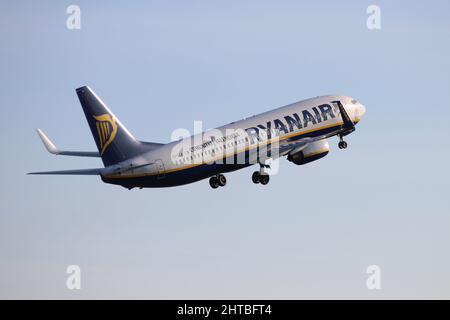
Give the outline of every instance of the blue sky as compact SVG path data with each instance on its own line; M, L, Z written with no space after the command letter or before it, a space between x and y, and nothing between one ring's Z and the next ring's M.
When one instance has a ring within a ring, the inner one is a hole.
M317 1L306 4L299 1L164 1L137 2L45 1L40 3L17 1L1 5L0 16L0 77L1 165L3 173L0 185L0 298L351 298L450 298L450 259L448 247L450 222L448 148L450 26L448 1L411 2L407 1ZM52 156L46 153L33 129L40 127L63 149L94 150L95 146L74 90L81 85L90 85L135 136L145 141L168 142L173 128L193 129L193 120L202 120L207 129L313 96L336 93L353 96L367 106L367 113L354 134L348 137L349 149L339 151L336 139L331 139L332 150L325 159L300 167L282 159L279 173L264 187L251 184L252 167L228 175L228 187L213 191L206 180L179 188L132 190L104 184L95 177L33 177L24 175L29 171L100 167L100 160ZM366 289L366 267L375 263L382 268L382 290L372 291ZM78 264L82 271L82 290L72 292L66 288L66 266ZM81 7L81 30L66 29L66 6L75 3ZM381 6L381 31L368 31L366 7L372 3Z

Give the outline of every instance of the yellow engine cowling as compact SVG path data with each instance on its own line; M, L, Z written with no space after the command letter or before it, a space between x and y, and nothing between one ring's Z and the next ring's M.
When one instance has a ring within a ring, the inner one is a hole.
M324 139L309 144L306 148L298 152L288 155L287 160L297 165L302 165L317 160L326 156L330 150L329 145L326 139Z

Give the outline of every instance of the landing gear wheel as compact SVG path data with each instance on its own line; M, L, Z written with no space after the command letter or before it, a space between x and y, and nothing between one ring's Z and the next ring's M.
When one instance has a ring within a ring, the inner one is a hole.
M348 145L347 146L347 142L342 140L342 142L341 140L338 144L338 147L341 149L346 149Z
M221 174L220 173L217 177L217 179L218 185L222 187L226 185L227 181L225 176Z
M261 175L260 178L260 183L263 185L267 185L269 183L270 177L269 175Z
M219 187L219 182L217 178L217 177L214 176L210 178L209 181L210 186L214 189L215 189Z
M258 184L260 181L261 176L259 172L257 171L255 171L252 175L252 179L253 183Z

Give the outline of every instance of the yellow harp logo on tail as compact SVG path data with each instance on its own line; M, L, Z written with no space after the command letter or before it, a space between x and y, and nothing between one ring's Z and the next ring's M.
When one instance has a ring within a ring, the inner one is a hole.
M115 119L111 115L107 114L102 114L104 115L94 116L96 123L96 127L100 143L100 150L101 148L100 154L102 155L107 148L113 141L117 133L117 125Z

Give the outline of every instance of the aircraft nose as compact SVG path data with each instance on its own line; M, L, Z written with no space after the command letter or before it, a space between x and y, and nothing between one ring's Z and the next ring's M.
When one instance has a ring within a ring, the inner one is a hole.
M357 110L359 120L360 119L362 118L366 111L366 108L363 104L359 104Z

